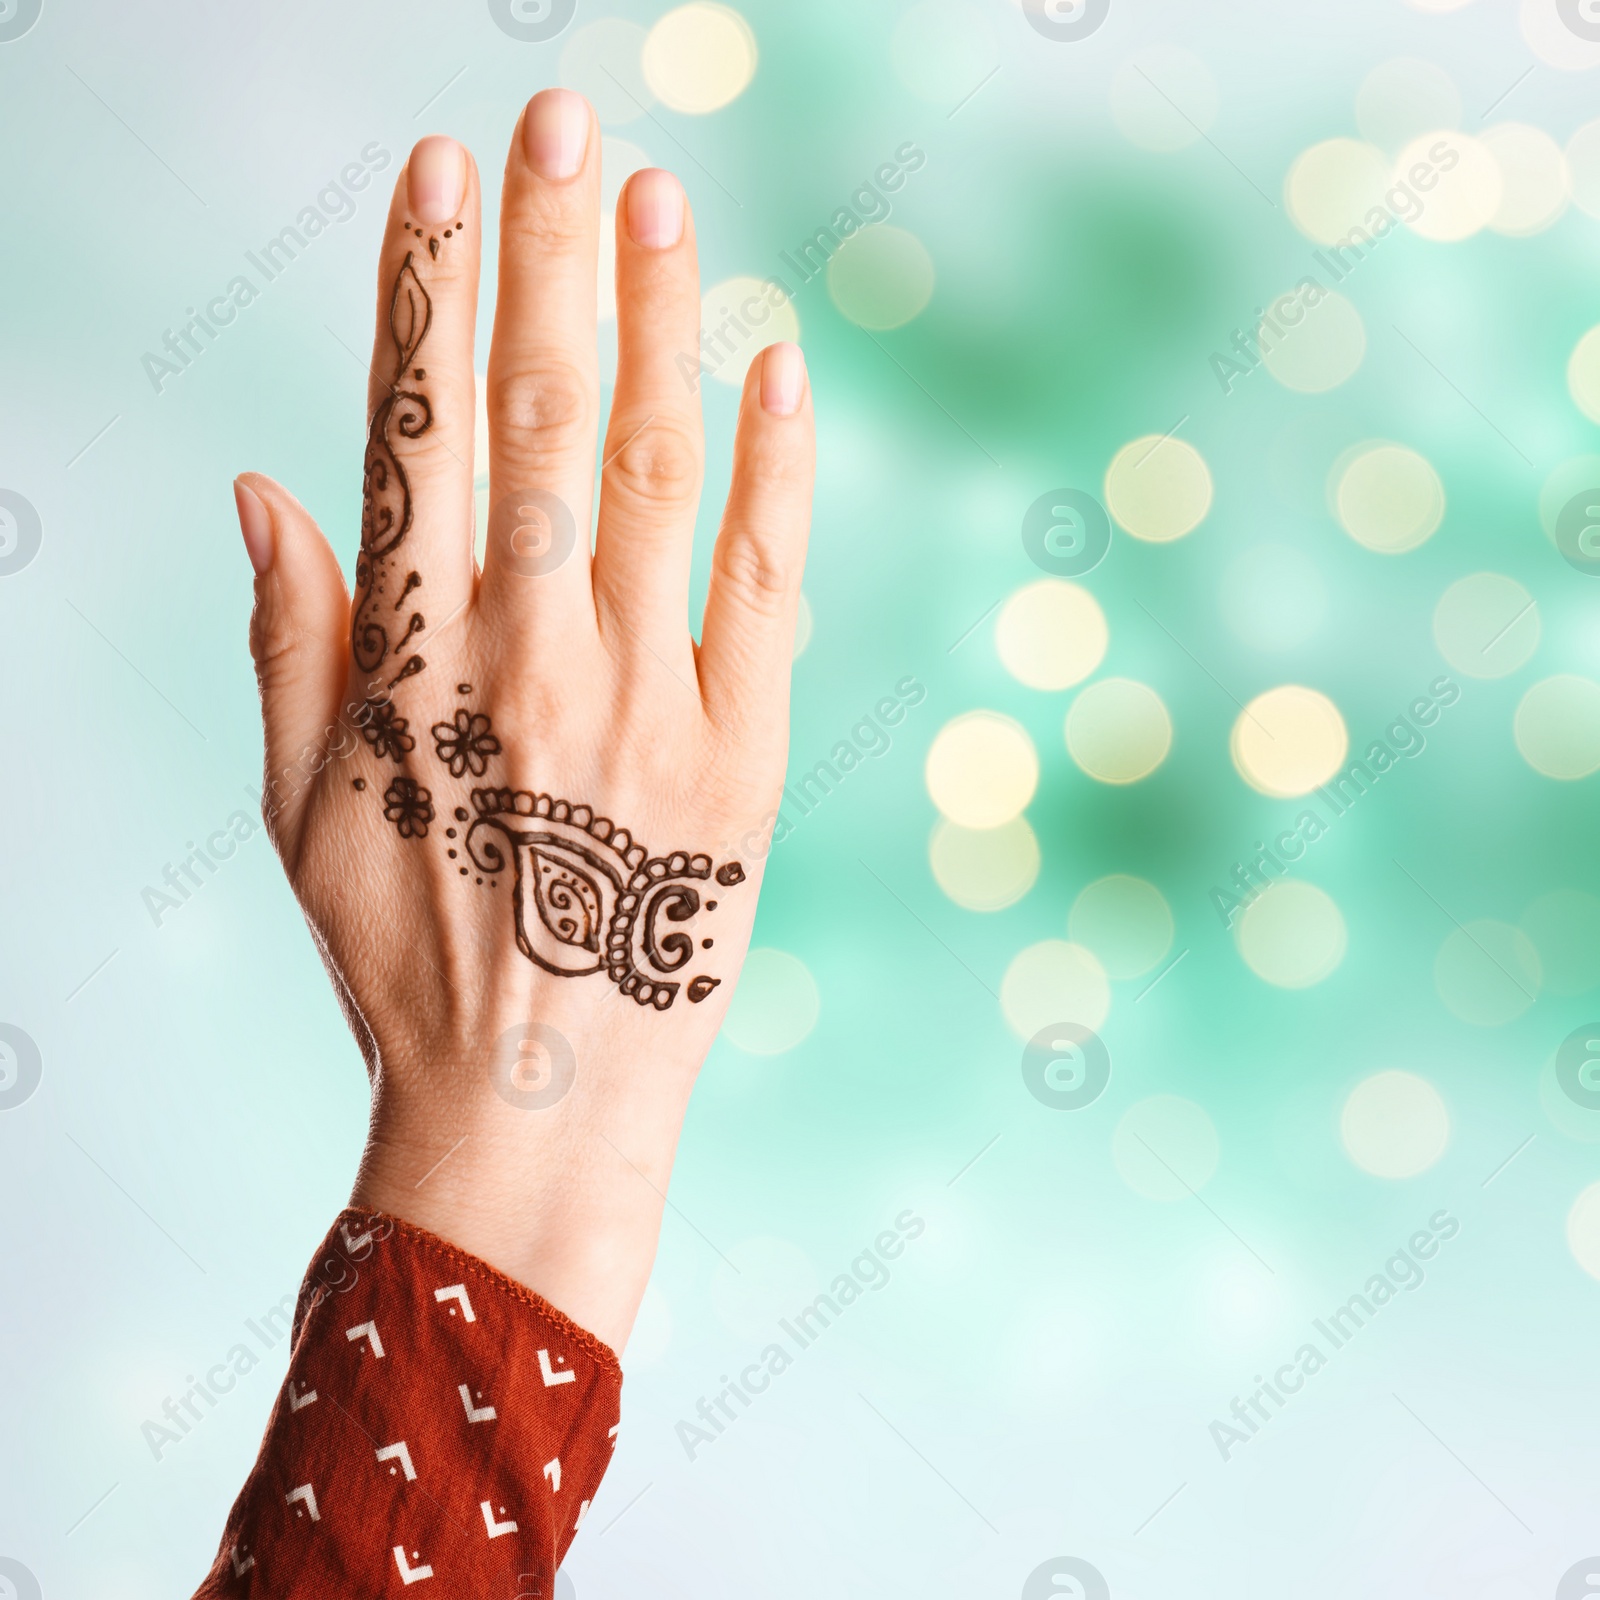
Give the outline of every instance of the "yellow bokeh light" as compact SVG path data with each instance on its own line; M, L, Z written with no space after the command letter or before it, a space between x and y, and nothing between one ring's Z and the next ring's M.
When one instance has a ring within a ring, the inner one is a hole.
M1345 723L1334 703L1316 690L1297 685L1282 685L1253 699L1234 723L1229 748L1236 769L1249 785L1274 798L1288 798L1306 794L1334 776L1349 749Z
M963 828L943 818L934 825L929 842L930 867L940 888L952 901L970 911L993 912L1014 904L1030 890L1038 876L1041 860L1038 842L1025 817L1019 816L997 828L979 830Z
M1530 766L1547 777L1563 780L1581 779L1600 769L1600 684L1577 675L1561 674L1539 681L1526 692L1515 713L1513 729L1516 746Z
M1340 1117L1341 1140L1349 1157L1362 1170L1374 1176L1390 1179L1412 1178L1436 1164L1448 1144L1450 1125L1448 1110L1438 1090L1425 1079L1406 1071L1388 1070L1374 1074L1357 1085L1347 1099Z
M1424 457L1402 445L1380 442L1364 445L1349 456L1338 477L1333 496L1338 519L1350 537L1367 549L1386 554L1405 553L1426 541L1439 528L1446 508L1444 489L1436 471Z
M1582 37L1569 18L1593 26L1595 16L1589 0L1521 0L1518 17L1519 27L1525 42L1538 60L1561 71L1587 71L1600 66L1600 42L1592 37Z
M1600 1279L1600 1182L1596 1182L1581 1191L1569 1212L1566 1223L1567 1242L1575 1260L1590 1276Z
M732 8L705 0L696 0L666 13L652 27L642 49L641 65L646 82L661 102L676 112L702 115L716 110L734 100L748 86L756 69L758 54L754 35L743 17Z
M1120 448L1108 467L1104 484L1105 503L1118 524L1134 537L1151 542L1168 542L1186 535L1203 520L1212 505L1213 481L1203 457L1192 445L1171 436L1146 435Z
M1285 179L1285 199L1290 216L1299 229L1318 244L1331 245L1346 237L1354 228L1365 226L1374 207L1384 208L1384 196L1390 184L1390 165L1382 150L1372 144L1348 138L1334 138L1312 146L1295 159Z
M1503 185L1501 203L1488 224L1494 231L1514 237L1530 236L1552 225L1566 209L1571 189L1566 157L1560 147L1544 130L1525 124L1507 122L1493 126L1483 133L1482 142L1501 170Z
M1292 989L1311 987L1327 978L1341 964L1347 948L1347 927L1336 903L1323 889L1302 880L1280 879L1272 882L1250 901L1234 927L1240 955L1255 974L1274 986Z
M1090 777L1108 784L1130 784L1147 776L1162 764L1171 747L1172 722L1164 704L1154 690L1139 682L1121 678L1107 678L1088 687L1076 698L1065 719L1065 744L1075 763Z
M739 275L714 286L703 297L701 311L702 342L701 367L706 375L737 388L742 386L750 362L765 346L778 341L799 342L801 326L792 304L780 286L774 281ZM692 358L685 355L680 363L688 378L694 377Z
M1286 294L1274 302L1256 329L1266 369L1282 386L1301 393L1323 393L1345 382L1361 365L1367 346L1365 326L1353 303L1336 291L1324 290L1313 300L1307 295Z
M755 948L749 952L722 1028L722 1037L752 1055L777 1055L796 1047L813 1029L820 1013L820 992L809 970L800 957L776 948Z
M1578 341L1568 361L1566 376L1569 393L1581 412L1592 421L1600 422L1600 325L1588 330Z
M1051 938L1024 948L1010 963L1003 978L1000 991L1001 1009L1016 1036L1029 1041L1042 1029L1053 1024L1070 1023L1098 1031L1110 1011L1111 995L1106 973L1092 953L1080 945Z
M1485 1027L1500 1026L1522 1014L1537 998L1542 982L1542 969L1535 946L1521 930L1493 919L1478 919L1459 926L1445 937L1434 963L1435 988L1447 1009L1468 1024Z
M1570 138L1564 152L1571 195L1575 204L1588 215L1600 218L1600 119L1581 125Z
M1538 606L1523 585L1502 574L1484 572L1467 575L1448 586L1433 613L1433 636L1444 659L1465 675L1485 679L1501 678L1520 668L1532 655L1540 640L1541 626Z
M1038 782L1038 758L1028 734L1018 723L995 712L978 710L951 719L935 737L925 761L925 782L932 801L941 813L958 826L975 829L996 829L1016 818L1031 801Z
M911 231L882 222L851 233L828 262L827 279L830 296L845 318L868 330L884 331L902 326L918 315L928 304L934 291L935 274L932 260L923 244Z
M1005 668L1021 683L1039 690L1060 690L1081 682L1099 666L1108 646L1109 632L1104 614L1092 592L1062 579L1045 578L1022 587L1008 599L996 622L996 649Z
M1113 874L1090 883L1080 892L1069 914L1068 931L1070 938L1093 952L1111 978L1121 980L1136 978L1154 969L1170 948L1174 934L1174 922L1170 908L1158 889L1146 880L1126 874Z
M1404 219L1408 227L1423 237L1440 242L1456 242L1487 228L1501 206L1504 188L1501 170L1489 148L1475 138L1453 130L1434 130L1419 137L1401 151L1395 163L1395 182L1409 181L1414 168L1427 167L1433 179L1426 189L1418 183L1420 210L1416 216ZM1445 148L1442 158L1436 160L1433 152L1442 144Z

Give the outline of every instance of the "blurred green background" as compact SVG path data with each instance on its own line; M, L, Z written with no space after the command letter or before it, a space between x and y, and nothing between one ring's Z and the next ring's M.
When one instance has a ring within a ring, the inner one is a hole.
M288 1294L349 1185L364 1128L364 1075L255 815L260 753L231 475L255 467L289 483L353 560L374 262L389 183L417 136L449 131L493 174L523 100L558 80L592 95L607 135L608 189L646 162L678 171L695 205L711 326L741 303L737 279L780 280L812 371L822 453L795 697L787 836L774 846L751 963L690 1111L656 1274L630 1350L622 1444L566 1570L577 1595L1547 1596L1585 1594L1600 1571L1595 1346L1600 1308L1600 1092L1586 1044L1600 1009L1600 872L1593 843L1600 665L1588 514L1600 404L1600 132L1591 121L1600 27L1556 0L1196 8L1154 0L1034 13L1002 0L671 7L581 0L569 20L520 4L116 7L12 0L0 14L0 131L11 225L1 261L0 650L6 922L0 940L0 1595L156 1597L189 1592L209 1561L285 1362L244 1327ZM176 375L145 360L310 205L325 219L290 265ZM686 1425L821 1292L835 1294L832 1325L709 1442ZM728 464L737 379L758 341L728 337L704 383L710 454L695 571L698 609ZM241 1342L263 1362L159 1451L144 1424ZM249 837L176 909L150 910L167 867L230 826ZM1293 852L1309 808L1329 824L1265 893L1229 880L1265 846ZM1063 489L1109 508L1109 549L1090 567L1063 515ZM904 1250L875 1267L862 1255L899 1217ZM1038 502L1055 531L1030 557L1023 520ZM382 170L365 190L327 188L351 162Z

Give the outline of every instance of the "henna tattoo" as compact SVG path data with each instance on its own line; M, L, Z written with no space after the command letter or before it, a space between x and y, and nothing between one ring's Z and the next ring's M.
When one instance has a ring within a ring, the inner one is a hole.
M482 777L486 772L488 758L502 750L498 738L493 734L491 720L487 715L470 713L465 709L457 709L453 721L433 724L432 731L438 759L448 766L453 776L460 778L469 770L475 777Z
M404 838L424 838L434 815L430 791L421 787L415 779L407 777L396 777L385 792L385 818L396 825L398 833Z
M408 575L400 596L396 599L393 609L398 610L408 595L416 588L421 587L421 580L419 572L412 571ZM421 369L418 369L417 374L419 378L423 376Z
M525 957L557 976L581 976L602 972L640 1005L667 1010L684 984L679 976L695 957L694 940L688 932L662 926L690 921L699 911L715 909L716 900L702 902L697 884L713 877L711 857L679 851L655 858L626 831L584 806L530 792L507 789L474 789L471 796L476 813L464 845L476 868L491 880L514 865L516 938ZM698 1004L721 982L707 974L687 978L687 998ZM717 870L716 880L731 886L745 877L739 862L729 862Z
M421 612L413 612L411 616L407 631L397 643L396 649L406 644L413 635L422 631L426 625Z
M415 747L415 739L408 734L409 720L398 715L392 701L385 696L368 698L364 703L369 713L362 727L363 736L379 759L390 757L399 763L402 757Z
M431 405L425 395L399 387L431 326L432 304L413 266L413 254L408 252L396 278L389 314L389 328L397 355L388 395L376 406L370 421L365 463L361 549L357 564L358 598L352 618L352 655L363 672L376 672L393 652L378 604L392 557L412 526L414 506L409 480L394 446L398 439L418 439L433 426Z
M425 667L425 662L421 656L413 655L405 661L398 673L389 682L386 688L391 689L400 682L422 671Z

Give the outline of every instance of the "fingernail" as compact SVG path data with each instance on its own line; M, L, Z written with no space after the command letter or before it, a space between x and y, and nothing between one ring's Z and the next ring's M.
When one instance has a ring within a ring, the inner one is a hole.
M409 205L417 221L435 224L455 221L460 210L466 187L465 153L460 145L447 136L429 136L419 141L413 150L407 168Z
M682 188L672 174L660 169L648 168L635 173L629 181L627 191L627 221L629 234L636 244L646 248L663 249L676 245L682 236L684 217L684 197Z
M270 516L262 500L239 478L234 483L236 506L245 547L255 573L259 576L267 571L273 559L273 542Z
M804 392L806 372L804 358L798 346L787 341L769 346L764 353L760 390L761 405L769 414L785 417L793 415L800 407Z
M565 181L575 176L583 165L589 134L589 113L587 103L581 95L566 89L552 88L535 95L527 106L523 127L523 140L526 160L542 178L552 181Z

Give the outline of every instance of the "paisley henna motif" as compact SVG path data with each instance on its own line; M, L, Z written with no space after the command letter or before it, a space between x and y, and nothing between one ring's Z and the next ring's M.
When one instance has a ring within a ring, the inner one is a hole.
M716 904L702 901L699 885L713 877L711 857L679 851L654 857L626 831L586 807L548 796L508 789L474 789L471 797L477 815L465 837L466 850L483 875L499 874L514 862L516 877L515 909L517 944L527 958L558 976L583 976L603 972L640 1005L667 1010L684 984L678 976L695 960L695 941L680 925ZM702 1001L721 980L699 974L686 981L690 1002ZM737 863L727 863L717 874L717 882L732 885L744 877Z

